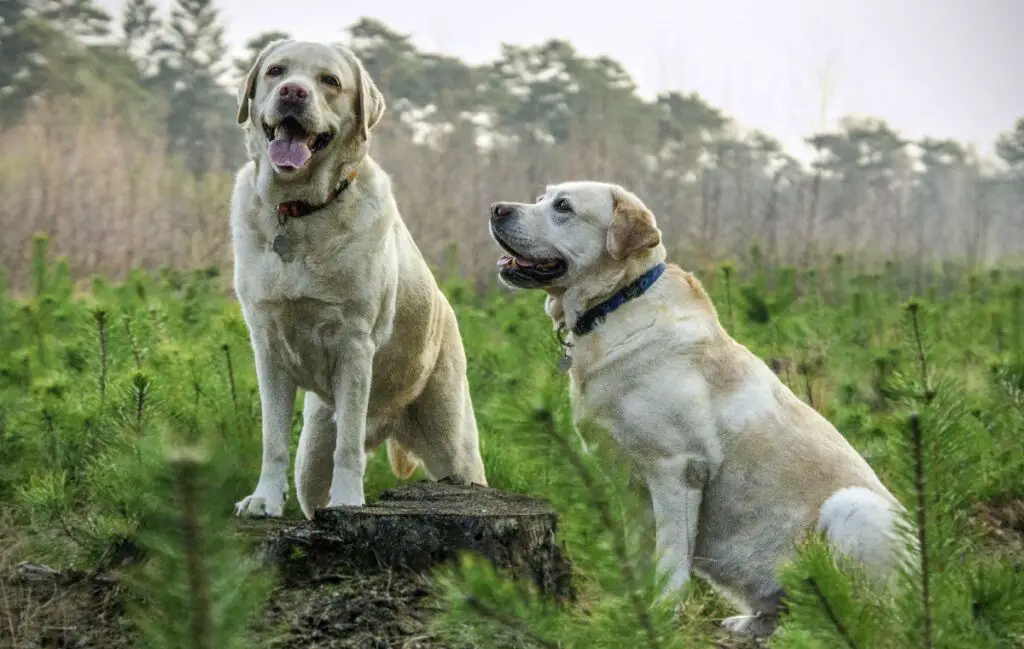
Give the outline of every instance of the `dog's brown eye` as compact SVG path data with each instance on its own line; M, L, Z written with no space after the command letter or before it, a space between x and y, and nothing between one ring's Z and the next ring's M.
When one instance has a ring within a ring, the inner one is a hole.
M327 74L321 77L321 81L328 86L337 87L341 86L340 80L336 76Z
M276 77L281 75L284 71L283 67L279 65L273 65L268 68L266 72L266 76L271 77Z

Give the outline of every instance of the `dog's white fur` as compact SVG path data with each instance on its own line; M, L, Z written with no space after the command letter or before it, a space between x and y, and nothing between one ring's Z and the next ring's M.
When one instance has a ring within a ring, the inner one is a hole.
M418 458L431 478L454 476L486 485L466 371L466 359L455 315L400 217L387 175L368 154L369 132L384 114L385 101L357 58L344 47L288 40L271 43L260 55L239 89L239 124L244 127L250 160L238 173L231 203L231 227L235 257L234 281L254 351L262 412L263 460L256 491L238 503L235 510L242 516L280 516L287 496L289 443L297 387L304 389L303 425L295 462L296 495L303 513L311 518L318 507L364 504L363 477L367 454L387 439L392 470L402 478L413 474ZM335 138L300 170L282 173L271 164L262 121L278 119L277 88L286 81L303 83L311 92L306 122L312 132L331 131ZM295 259L287 264L270 248L278 229L275 205L292 199L322 205L333 187L354 171L352 184L319 212L287 221L287 233L294 245ZM323 82L327 74L340 81L340 87Z
M647 292L612 312L591 334L569 338L572 363L569 373L575 422L590 421L608 432L636 464L649 489L655 521L659 571L667 577L669 595L684 587L692 571L708 579L744 611L724 622L735 633L766 635L774 630L782 593L776 573L781 561L791 558L804 534L817 528L832 546L868 566L870 574L890 575L903 546L897 524L902 508L865 461L823 416L797 398L760 359L736 341L721 327L715 309L697 278L672 264ZM503 203L504 213L492 212L491 233L509 249L534 260L561 259L568 263L565 275L544 285L504 278L512 286L547 290L546 311L556 324L572 329L578 317L667 257L654 216L637 196L618 185L593 182L572 182L549 186L535 204Z

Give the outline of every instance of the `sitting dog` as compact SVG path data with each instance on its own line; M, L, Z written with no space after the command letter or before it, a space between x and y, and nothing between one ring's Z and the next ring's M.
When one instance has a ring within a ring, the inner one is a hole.
M345 48L283 39L264 48L239 88L237 122L244 127L250 161L238 172L231 205L231 227L235 257L234 284L251 337L261 403L263 444L262 468L255 491L235 506L239 516L281 516L288 489L289 440L297 388L304 388L303 423L295 464L296 493L303 513L311 518L318 507L365 504L363 482L367 453L386 440L393 472L409 478L420 460L430 478L455 477L486 485L466 371L466 359L456 317L400 216L387 175L368 154L370 132L385 112L384 99L356 56Z
M781 561L792 558L805 531L821 530L832 546L887 576L902 546L897 522L903 509L865 461L825 418L795 396L759 358L733 339L720 325L715 308L696 277L665 261L666 253L654 215L637 196L618 185L594 182L571 182L550 186L534 204L499 202L491 205L490 233L506 254L498 261L500 278L508 287L546 290L546 312L567 337L562 367L569 374L574 422L588 421L606 430L634 464L648 487L655 521L659 571L668 579L666 595L679 592L693 572L707 579L736 604L744 614L726 619L723 626L737 634L770 635L776 627L783 594L776 572Z

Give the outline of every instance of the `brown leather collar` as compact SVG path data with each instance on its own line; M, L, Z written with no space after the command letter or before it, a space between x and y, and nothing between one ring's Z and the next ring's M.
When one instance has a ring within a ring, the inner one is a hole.
M326 201L319 205L312 205L305 201L298 200L285 202L281 203L276 206L276 212L279 223L283 224L286 219L291 218L300 218L316 212L324 208L332 202L351 185L357 174L357 169L353 169L348 175L344 177L341 181L328 196Z

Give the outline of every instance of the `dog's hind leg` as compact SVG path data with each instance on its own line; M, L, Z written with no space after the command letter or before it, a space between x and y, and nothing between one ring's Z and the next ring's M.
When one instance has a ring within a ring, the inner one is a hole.
M844 555L867 569L867 574L877 576L884 583L886 576L891 574L900 549L897 528L899 504L872 490L862 487L852 487L838 490L822 504L816 528L825 535L837 555ZM765 636L774 632L785 594L781 590L765 595L769 590L759 589L764 592L746 594L748 614L725 619L722 626L735 634Z
M765 637L773 635L778 625L779 617L785 607L784 601L785 593L780 587L772 595L761 598L755 603L748 603L750 614L733 616L722 621L722 627L735 635Z
M297 500L305 516L311 520L316 509L324 507L328 504L333 470L333 456L336 443L336 428L333 409L312 392L306 392L304 396L303 413L303 425L295 461L295 476Z
M432 374L419 397L407 408L407 417L400 429L396 431L396 440L422 461L426 473L435 480L451 476L461 478L475 484L487 485L483 462L480 454L477 427L467 380L465 376L465 360L461 346L452 345L444 347Z

